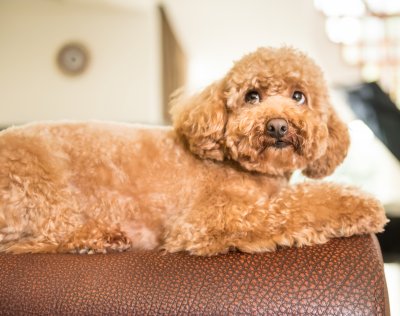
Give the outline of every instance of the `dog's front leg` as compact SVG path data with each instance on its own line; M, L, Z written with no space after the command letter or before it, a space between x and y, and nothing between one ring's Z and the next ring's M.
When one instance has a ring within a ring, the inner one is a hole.
M286 188L269 200L260 199L251 203L242 198L225 197L221 194L219 200L212 203L204 203L199 207L188 212L184 212L171 220L164 242L164 248L170 252L185 251L198 255L212 255L226 252L233 248L252 253L275 250L279 246L298 246L324 243L329 239L335 237L342 237L359 234L380 232L387 221L383 208L379 201L353 187L342 186L330 183L321 182L317 183L306 183Z
M170 252L186 251L192 254L209 256L228 252L230 249L235 248L240 240L249 240L249 233L253 230L254 226L259 226L260 219L265 217L265 209L259 206L264 204L266 199L258 196L256 198L247 192L240 194L236 189L234 193L232 190L216 190L211 193L205 194L200 198L189 209L183 210L175 216L169 219L166 224L164 240L162 248Z
M269 250L271 245L280 246L298 246L324 243L329 239L335 237L345 237L357 234L374 233L381 232L387 221L383 207L378 200L355 187L345 186L324 182L311 182L289 187L279 192L270 202L265 219L265 228L264 233L260 230L253 240L243 240L237 246L241 251L252 252Z

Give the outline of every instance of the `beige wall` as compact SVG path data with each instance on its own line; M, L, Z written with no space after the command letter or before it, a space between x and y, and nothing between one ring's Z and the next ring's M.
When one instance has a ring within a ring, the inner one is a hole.
M313 57L324 70L328 81L333 84L354 83L360 79L358 69L345 64L340 55L340 47L329 41L325 32L325 17L316 10L311 0L162 0L166 5L176 29L189 56L189 84L191 88L196 89L222 76L231 66L233 61L239 59L242 55L262 46L273 46L290 45L303 50Z
M358 70L348 66L341 60L338 46L328 41L324 31L324 17L314 9L312 0L233 0L16 0L0 0L0 125L47 119L98 119L158 123L162 123L161 94L161 61L159 25L156 7L158 3L164 4L173 26L188 56L189 67L189 88L196 90L223 75L236 59L259 46L289 44L305 50L322 66L330 83L336 84L356 82L359 78ZM68 40L77 40L86 44L91 51L92 63L87 72L79 78L69 78L60 73L54 63L56 50Z
M34 120L75 119L97 119L160 123L162 118L160 108L161 89L160 84L160 64L157 11L144 7L128 7L112 6L105 2L87 1L13 0L0 0L0 125L16 124ZM82 42L89 48L91 55L91 65L82 76L74 78L63 75L55 65L55 55L59 47L70 39Z

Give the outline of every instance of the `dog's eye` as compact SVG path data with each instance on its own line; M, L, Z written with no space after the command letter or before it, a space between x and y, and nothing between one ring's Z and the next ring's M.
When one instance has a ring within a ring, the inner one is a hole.
M300 91L294 91L293 96L292 94L292 99L296 101L297 103L297 104L301 105L305 103L306 102L306 98L304 94Z
M246 103L255 104L260 103L261 99L261 97L259 93L255 90L250 90L252 91L247 92L245 96L245 101Z

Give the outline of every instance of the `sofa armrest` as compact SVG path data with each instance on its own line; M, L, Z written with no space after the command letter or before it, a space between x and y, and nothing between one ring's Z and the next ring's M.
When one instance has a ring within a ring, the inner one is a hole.
M212 257L197 257L181 253L169 254L153 251L139 251L101 255L44 254L26 255L0 254L0 314L49 314L53 315L70 314L196 314L209 315L213 314L324 315L389 315L387 292L380 249L375 236L366 235L335 239L323 245L299 248L282 248L273 253L255 254L233 253Z

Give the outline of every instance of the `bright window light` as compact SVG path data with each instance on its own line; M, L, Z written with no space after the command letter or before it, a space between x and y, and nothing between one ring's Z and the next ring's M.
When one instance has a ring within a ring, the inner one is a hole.
M365 81L370 82L377 81L380 77L380 69L378 65L372 63L368 63L364 65L361 70L362 74L362 78L363 77Z
M360 40L362 32L362 27L360 19L349 17L340 18L334 17L329 17L326 22L326 29L328 36L331 41L336 43L353 44L357 43Z
M395 263L388 263L384 265L385 272L388 291L391 314L394 315L400 315L400 303L398 299L398 293L400 293L400 265Z
M346 62L350 64L351 65L358 65L361 59L361 55L359 47L354 45L355 46L344 46L342 49L342 54Z
M381 19L369 17L370 18L365 18L363 24L363 38L365 41L372 42L377 42L383 39L385 35L384 23Z
M398 0L366 0L367 3L370 9L374 12L384 14L392 14L399 13L400 11L400 1Z
M377 64L386 57L384 55L384 51L381 47L377 46L367 46L363 48L362 59L366 61L367 61L372 64L372 63Z
M314 4L317 9L321 11L327 16L331 17L350 16L358 17L363 15L365 12L365 6L362 0L337 0L333 1L327 0L314 0Z
M342 56L345 62L350 65L358 67L360 71L361 77L364 81L377 81L391 97L400 109L400 31L400 0L314 0L314 6L326 16L326 21L325 28L327 36L333 43L340 44Z

